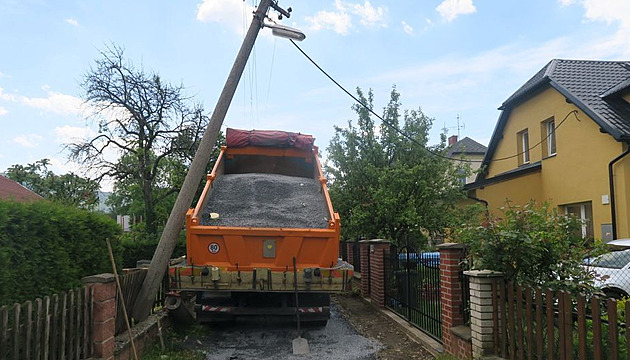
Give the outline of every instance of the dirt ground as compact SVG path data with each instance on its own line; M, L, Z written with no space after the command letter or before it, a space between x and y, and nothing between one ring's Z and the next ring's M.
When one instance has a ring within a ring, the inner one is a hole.
M377 353L377 358L385 360L426 359L434 359L434 357L419 344L409 338L403 330L391 319L386 316L376 309L374 305L368 303L355 295L338 295L333 297L333 301L337 303L342 315L358 332L367 337L375 340L382 344L383 348Z

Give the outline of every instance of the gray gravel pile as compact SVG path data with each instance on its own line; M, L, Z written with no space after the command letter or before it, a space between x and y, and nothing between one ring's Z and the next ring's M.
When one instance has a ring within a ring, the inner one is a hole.
M201 225L248 227L301 228L327 228L329 219L325 201L320 189L320 184L314 179L273 174L249 173L247 174L229 174L220 176L214 181L211 193L203 209L200 219ZM215 219L211 219L210 213L216 213L220 216Z

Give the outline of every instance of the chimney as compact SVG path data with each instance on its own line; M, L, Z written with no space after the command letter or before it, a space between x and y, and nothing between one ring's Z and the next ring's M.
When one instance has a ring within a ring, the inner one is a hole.
M448 138L448 145L450 146L454 144L458 141L458 137L457 135L453 135Z

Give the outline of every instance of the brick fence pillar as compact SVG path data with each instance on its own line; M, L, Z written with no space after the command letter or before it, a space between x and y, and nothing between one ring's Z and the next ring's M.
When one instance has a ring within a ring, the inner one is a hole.
M369 270L370 278L370 298L375 304L381 308L385 308L385 271L386 273L384 257L389 254L391 242L386 240L378 239L373 240L369 240L369 246L368 250L370 253L370 272Z
M472 344L472 354L475 359L488 355L492 355L494 351L494 344L493 327L494 317L492 299L492 283L495 281L500 281L503 277L502 273L488 270L476 270L474 271L466 271L465 273L470 279L471 328Z
M369 245L368 240L361 240L359 246L360 256L361 280L360 284L361 294L364 297L369 297L370 292L369 273Z
M93 289L93 299L94 303L93 310L93 326L92 330L93 350L93 357L99 358L107 360L114 359L115 341L116 294L116 286L114 274L102 274L85 277L82 280L85 286Z
M452 243L446 243L437 246L440 253L440 295L442 326L442 341L445 352L456 356L460 359L467 359L471 358L470 330L464 322L463 311L464 304L463 297L469 295L462 292L462 280L460 276L461 262L465 258L466 250L466 246L462 244Z
M355 265L354 262L354 247L355 241L350 240L350 241L345 242L345 244L347 251L346 250L347 258L347 262L351 264L351 265Z

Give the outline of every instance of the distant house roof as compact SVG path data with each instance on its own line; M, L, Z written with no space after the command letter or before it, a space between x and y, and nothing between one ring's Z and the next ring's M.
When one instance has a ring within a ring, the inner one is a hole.
M456 142L448 148L447 155L448 157L452 157L463 154L473 154L482 155L486 153L487 147L483 145L468 137L466 137Z
M42 200L43 198L39 195L26 188L18 183L0 174L0 199L7 200L13 200L21 202L37 200Z
M488 164L492 158L502 134L512 108L549 87L553 88L566 97L567 101L572 103L596 122L604 132L609 134L618 141L630 142L630 104L619 96L622 91L630 89L630 61L603 61L554 59L549 62L506 100L499 108L501 112L483 161L483 166ZM485 178L485 173L480 173L477 180Z

